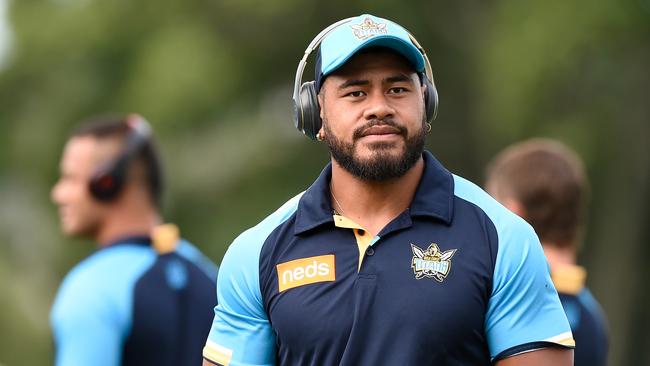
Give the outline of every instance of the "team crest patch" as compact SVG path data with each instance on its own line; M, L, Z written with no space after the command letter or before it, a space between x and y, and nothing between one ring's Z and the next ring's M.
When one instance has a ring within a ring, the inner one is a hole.
M411 266L415 274L415 278L419 280L425 277L429 278L433 278L439 282L443 282L449 273L451 268L451 260L457 250L458 249L453 249L441 252L437 244L432 242L426 250L424 250L413 244L411 244L413 255Z
M387 24L374 22L371 18L367 18L360 24L354 24L350 26L352 28L354 36L360 40L363 40L379 35L387 34Z

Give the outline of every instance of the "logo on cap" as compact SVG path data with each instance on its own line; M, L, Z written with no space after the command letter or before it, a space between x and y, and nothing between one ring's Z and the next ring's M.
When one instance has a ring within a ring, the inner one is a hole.
M359 24L354 24L350 26L352 28L354 36L360 40L365 40L372 37L379 35L384 35L388 33L387 24L383 23L378 23L374 22L371 18L366 18L363 22Z

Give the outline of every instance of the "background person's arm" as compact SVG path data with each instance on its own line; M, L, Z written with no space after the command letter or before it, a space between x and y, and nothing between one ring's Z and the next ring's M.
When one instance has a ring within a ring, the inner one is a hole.
M110 307L102 301L102 297L75 283L69 283L63 285L55 303L52 314L52 322L55 345L55 366L91 365L104 366L120 366L122 351L122 338L123 334L121 322L117 321L111 314Z
M84 319L81 317L76 317L77 319L64 326L59 329L56 339L56 357L55 366L62 366L86 365L109 366L119 366L121 361L122 349L122 344L118 330L114 329L114 325L94 319Z

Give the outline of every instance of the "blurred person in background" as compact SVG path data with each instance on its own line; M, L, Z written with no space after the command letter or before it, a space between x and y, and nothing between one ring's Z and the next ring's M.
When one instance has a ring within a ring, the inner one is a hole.
M195 247L179 237L178 229L171 224L163 225L160 210L163 182L160 158L152 138L150 125L139 115L133 114L123 118L95 118L83 124L73 132L65 146L60 164L60 178L51 191L52 200L58 207L62 231L68 236L93 238L97 243L97 250L68 273L60 287L51 312L51 321L56 349L55 362L56 366L181 365L197 365L201 363L201 352L215 305L217 268Z
M538 234L551 269L551 276L570 324L576 344L575 366L606 366L608 350L608 334L605 316L599 304L585 286L587 271L576 263L577 252L581 242L589 193L589 187L582 161L574 151L555 140L536 138L511 145L498 154L487 166L486 190L507 208L529 222Z
M477 186L447 171L423 146L438 102L427 57L415 39L400 24L368 14L338 21L319 34L308 47L295 75L294 94L296 127L312 139L326 142L332 159L311 187L291 200L254 227L241 234L228 249L221 266L217 289L218 299L213 325L204 350L205 365L428 365L571 366L573 341L567 320L553 286L539 241L530 225L507 210ZM302 84L302 72L311 50L316 50L316 79Z

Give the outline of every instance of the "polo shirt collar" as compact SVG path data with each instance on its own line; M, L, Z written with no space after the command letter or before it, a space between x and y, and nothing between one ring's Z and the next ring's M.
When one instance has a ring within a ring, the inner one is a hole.
M300 199L297 210L296 216L295 233L298 234L312 229L316 227L333 221L333 208L331 204L330 185L332 170L331 162L326 165L316 180L305 192Z
M411 216L427 216L439 219L447 224L451 223L453 214L454 182L452 174L428 151L424 151L423 156L425 164L425 168L421 179L410 207Z
M417 189L409 210L411 216L426 216L440 220L447 224L451 223L453 208L453 176L434 157L430 152L424 151L423 156L425 165L423 175ZM299 234L328 223L333 223L333 209L331 204L330 185L332 170L331 163L328 163L314 183L304 193L300 200L296 215L295 233Z
M146 235L131 235L127 236L123 236L115 239L99 247L100 249L124 245L134 245L147 246L151 246L152 240L150 236Z

